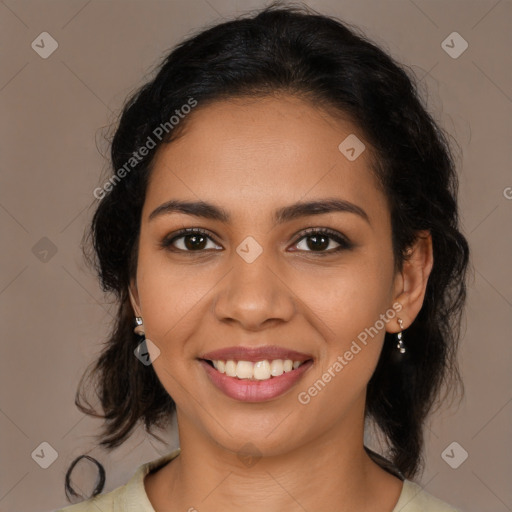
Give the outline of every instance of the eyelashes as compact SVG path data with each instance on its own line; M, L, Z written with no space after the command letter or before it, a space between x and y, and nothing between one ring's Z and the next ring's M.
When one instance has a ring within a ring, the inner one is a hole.
M205 252L212 252L212 250L204 247L203 240L211 241L214 245L218 245L212 236L208 231L201 228L184 228L165 237L160 243L160 247L173 253L194 254L201 254ZM309 239L314 240L314 244L319 244L322 248L327 240L327 247L330 247L332 241L336 242L338 246L332 249L326 250L296 249L292 252L299 252L310 253L316 256L321 256L328 255L342 251L351 249L355 246L342 234L329 228L310 228L298 234L296 240L293 244L295 246L300 243ZM192 241L192 247L199 241L200 248L194 249L187 248L186 242L181 244L184 248L179 248L175 246L175 242L182 239L185 241Z
M347 238L336 231L328 228L310 228L299 233L299 239L293 244L296 245L303 240L307 240L309 238L317 240L318 239L325 239L333 241L337 243L339 247L325 251L321 251L309 250L304 252L311 252L320 255L326 254L326 255L345 250L351 249L353 245Z

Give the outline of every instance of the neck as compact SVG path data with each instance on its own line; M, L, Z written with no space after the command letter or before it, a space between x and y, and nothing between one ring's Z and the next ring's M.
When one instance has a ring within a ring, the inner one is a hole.
M145 478L146 492L156 512L180 510L205 510L217 512L238 508L244 511L258 511L275 512L286 510L301 512L321 510L391 512L398 500L402 487L400 480L383 470L370 459L363 446L363 419L356 429L337 424L329 431L289 452L268 456L257 453L238 454L223 448L195 430L192 422L181 421L179 416L181 454L159 471ZM249 452L252 445L248 444L245 451Z

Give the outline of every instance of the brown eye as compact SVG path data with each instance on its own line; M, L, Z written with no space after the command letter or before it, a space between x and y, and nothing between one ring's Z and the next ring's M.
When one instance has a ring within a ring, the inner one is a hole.
M196 228L187 228L164 239L161 244L161 247L178 252L198 252L211 249L207 247L208 241L214 242L210 235L206 231Z
M182 237L184 241L184 245L187 250L201 250L205 249L206 245L207 237L201 234L197 235L198 234L190 234Z
M344 249L348 249L352 248L352 244L340 234L332 230L326 228L318 229L313 228L302 233L300 240L296 244L297 248L299 244L303 243L303 247L298 249L301 251L318 253L320 255L333 253ZM332 243L337 244L337 246L332 247Z

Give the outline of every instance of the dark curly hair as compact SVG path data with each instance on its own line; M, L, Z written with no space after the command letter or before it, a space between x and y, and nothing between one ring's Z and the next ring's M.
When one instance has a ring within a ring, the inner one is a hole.
M285 6L278 3L213 26L185 39L166 56L152 79L133 94L124 107L111 144L110 185L105 184L90 227L84 239L85 256L98 273L104 291L114 292L118 310L113 329L98 360L82 375L75 402L82 412L104 418L104 429L99 438L103 447L111 449L123 443L140 422L154 436L154 428L164 426L175 411L175 404L158 379L151 365L142 365L132 353L141 340L133 331L134 312L128 297L128 285L136 270L141 213L153 158L159 147L176 139L194 113L180 117L179 123L170 130L169 119L195 100L197 109L219 100L237 97L260 97L283 92L300 96L319 108L327 107L331 115L345 116L361 129L371 147L372 169L387 198L391 214L393 250L396 270L400 269L420 230L429 230L432 236L434 261L421 310L407 331L407 354L397 362L394 335L386 333L382 354L367 389L366 415L384 436L388 447L385 459L368 449L375 461L405 478L415 476L422 467L423 427L426 418L445 391L462 388L455 357L460 333L461 315L466 296L466 276L469 260L469 246L459 227L457 200L458 182L454 159L447 137L423 105L413 73L365 37L357 28L302 6ZM98 413L85 394L92 386L103 411ZM151 139L157 146L142 157L139 150ZM71 466L66 475L66 495L77 495L70 485ZM92 496L102 492L105 477L103 472ZM167 126L164 137L155 137L156 127Z

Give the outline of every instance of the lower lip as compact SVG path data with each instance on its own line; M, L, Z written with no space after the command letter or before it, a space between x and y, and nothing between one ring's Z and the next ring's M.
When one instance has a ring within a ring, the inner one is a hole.
M228 396L236 400L248 402L259 402L275 398L287 392L302 376L313 364L312 360L307 361L297 368L291 371L283 373L282 375L265 380L259 380L239 379L235 377L230 377L225 374L221 373L204 360L199 360L211 381L214 385Z

